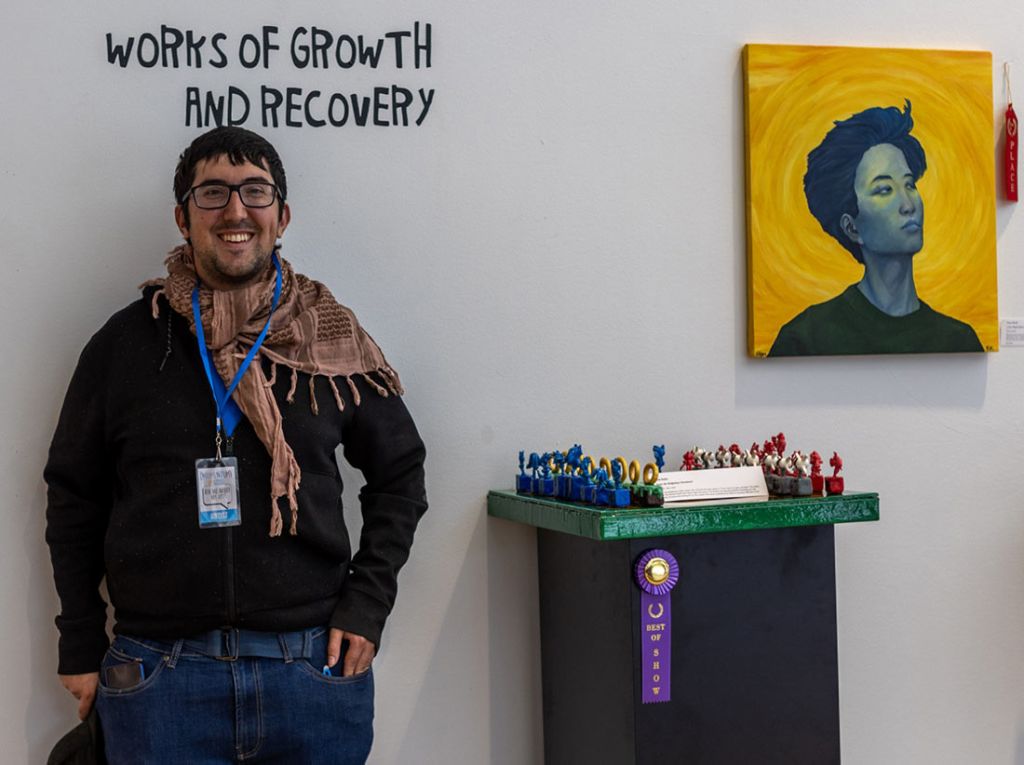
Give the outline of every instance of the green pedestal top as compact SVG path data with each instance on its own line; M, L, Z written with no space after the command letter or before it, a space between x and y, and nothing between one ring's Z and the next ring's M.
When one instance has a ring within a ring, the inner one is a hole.
M508 491L493 490L488 493L488 515L597 540L613 540L758 529L804 526L879 520L879 499L877 493L846 493L842 495L780 498L765 500L732 500L692 503L659 508L603 508L566 502Z

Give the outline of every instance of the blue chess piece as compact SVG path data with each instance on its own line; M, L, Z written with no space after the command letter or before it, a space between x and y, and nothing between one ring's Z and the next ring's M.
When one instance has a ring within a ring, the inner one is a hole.
M664 466L664 457L666 449L664 445L653 445L653 451L654 457L658 470L661 471Z

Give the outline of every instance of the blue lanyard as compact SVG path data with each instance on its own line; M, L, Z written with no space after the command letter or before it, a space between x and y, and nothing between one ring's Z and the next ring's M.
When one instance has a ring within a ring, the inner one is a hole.
M230 439L241 417L241 412L236 402L230 398L261 346L268 332L272 315L278 304L282 288L282 269L275 251L272 255L272 261L276 270L276 281L270 311L266 324L240 366L231 384L226 388L219 376L213 370L205 340L199 303L199 287L198 282L192 293L192 305L198 345L205 372L213 394L216 406L216 419L218 455L222 426Z

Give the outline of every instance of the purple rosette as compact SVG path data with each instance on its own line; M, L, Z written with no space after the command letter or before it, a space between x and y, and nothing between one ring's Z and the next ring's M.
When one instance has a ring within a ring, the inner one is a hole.
M670 701L671 681L671 603L670 592L679 580L680 569L675 557L667 551L659 549L651 549L641 555L635 566L635 579L641 591L642 703L656 703Z
M678 581L679 577L679 565L673 555L667 551L659 549L652 549L647 551L638 559L635 570L636 580L641 589L650 594L660 596L668 594ZM664 562L667 568L662 578L660 568L657 568L659 559ZM651 565L650 577L647 569Z

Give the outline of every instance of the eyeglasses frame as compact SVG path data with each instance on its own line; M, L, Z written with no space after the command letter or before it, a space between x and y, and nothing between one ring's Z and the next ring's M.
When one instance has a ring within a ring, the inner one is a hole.
M226 208L230 202L232 193L237 193L240 201L247 209L265 209L272 206L279 199L283 204L284 200L276 184L266 181L247 181L237 184L230 184L217 181L210 181L195 185L189 189L179 202L183 206L191 195L197 209L206 210L217 210ZM204 207L200 205L195 195L196 190L210 186L218 186L228 188L228 194L224 204L217 207ZM251 205L247 204L241 194L240 188L249 185L261 185L270 186L273 192L271 200L268 204L260 206Z

